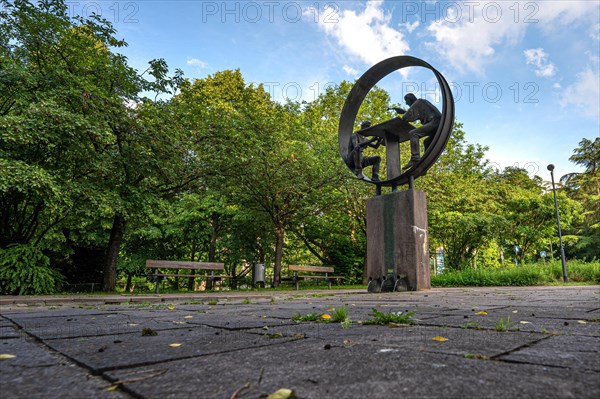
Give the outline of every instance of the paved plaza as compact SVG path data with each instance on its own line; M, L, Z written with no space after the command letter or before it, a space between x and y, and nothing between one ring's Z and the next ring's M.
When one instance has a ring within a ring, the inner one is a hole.
M181 295L38 297L0 297L0 398L265 398L281 389L293 390L297 398L600 398L600 286L555 286L549 287L471 288L437 289L418 292L371 294L358 290L223 292ZM416 324L369 325L374 309L383 312L415 312ZM324 316L317 321L293 321L293 316L332 315L346 307L349 320L342 324Z

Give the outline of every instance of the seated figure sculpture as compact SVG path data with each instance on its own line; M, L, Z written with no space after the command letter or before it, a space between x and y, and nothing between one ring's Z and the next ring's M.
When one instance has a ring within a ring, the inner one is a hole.
M375 137L368 139L364 136L358 133L353 133L352 135L347 162L348 166L355 171L356 176L360 179L364 179L364 176L362 172L364 167L372 166L372 181L379 181L379 173L381 158L380 156L363 156L363 149L367 147L378 148L381 144L383 140L381 138ZM361 124L361 129L365 129L371 126L371 121L366 121Z
M420 138L427 137L424 142L425 152L431 144L441 122L441 113L432 103L425 99L417 99L413 93L408 93L403 97L410 109L407 110L397 107L390 108L397 112L406 121L411 122L420 121L422 126L414 129L409 132L410 139L411 157L410 161L403 167L403 170L408 170L421 160L420 150Z

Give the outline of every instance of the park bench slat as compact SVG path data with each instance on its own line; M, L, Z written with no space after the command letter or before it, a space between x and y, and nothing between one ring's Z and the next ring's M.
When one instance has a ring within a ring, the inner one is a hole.
M306 265L308 266L296 265L289 265L288 270L293 272L292 280L294 281L296 289L297 291L299 288L299 280L316 279L323 279L327 280L329 289L331 288L331 284L334 279L339 281L343 279L343 276L332 276L328 274L334 272L334 268L326 266L314 266ZM299 275L298 272L325 273L320 275Z
M309 266L293 265L289 265L288 268L291 271L312 272L334 273L334 269L333 267L321 266Z
M224 263L208 262L201 262L179 261L146 260L146 267L151 268L159 268L182 269L192 269L215 270L224 270Z
M179 274L159 273L153 273L153 276L166 277L177 277L198 278L233 278L233 276L220 275L216 274L215 275L207 274Z
M156 281L155 293L158 293L160 283L164 277L180 277L193 279L198 278L205 278L211 281L218 281L229 278L233 278L233 276L221 275L215 274L213 271L224 270L224 264L215 262L202 262L180 261L154 260L146 260L146 267L154 270L153 275ZM194 270L201 270L210 271L210 274L206 273L202 274L182 274L159 272L159 269L168 269L177 270L181 269Z

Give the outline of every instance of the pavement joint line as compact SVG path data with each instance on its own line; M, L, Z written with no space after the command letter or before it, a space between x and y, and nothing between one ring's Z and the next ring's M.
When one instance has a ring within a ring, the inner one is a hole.
M178 361L201 358L205 358L218 355L238 352L259 349L257 348L269 347L273 345L282 345L297 341L300 341L306 339L305 337L299 338L295 338L291 337L291 339L278 342L275 340L271 340L267 343L249 347L236 348L197 355L192 355L170 358L167 360L161 360L135 363L121 366L106 367L98 368L96 372L98 374L103 374L107 372L124 370L162 364L166 364Z
M551 336L549 335L547 336L543 336L536 340L532 342L529 342L512 349L496 355L489 358L496 360L502 360L497 358L502 356L506 356L519 351L526 348L532 347L545 340L550 338Z
M558 369L567 370L572 370L572 367L553 364L542 363L530 362L521 360L509 359L489 359L495 361L502 363L517 364L522 364L536 366L541 367ZM598 371L593 369L585 368L579 369L588 372L598 373Z
M62 362L73 365L86 371L92 377L101 379L104 383L109 383L109 387L113 383L102 373L91 368L76 359L61 352L55 349L48 345L41 339L36 336L31 334L25 329L16 323L17 325L24 336L20 337L33 342L44 351L50 354L52 357L61 359L61 363ZM47 367L53 366L52 364Z

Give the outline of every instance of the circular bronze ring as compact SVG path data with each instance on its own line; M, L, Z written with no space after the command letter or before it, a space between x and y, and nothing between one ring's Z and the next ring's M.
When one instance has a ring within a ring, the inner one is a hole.
M372 183L384 186L394 186L407 184L411 176L415 178L425 175L428 169L433 165L444 149L452 131L454 122L454 102L451 90L443 75L425 61L411 56L395 56L382 61L370 68L360 77L351 90L344 104L341 114L338 129L338 138L340 153L345 163L347 164L350 140L354 130L355 120L359 109L368 92L383 78L393 72L400 69L414 66L427 68L434 73L440 86L443 100L442 118L434 139L421 159L414 167L392 179Z

